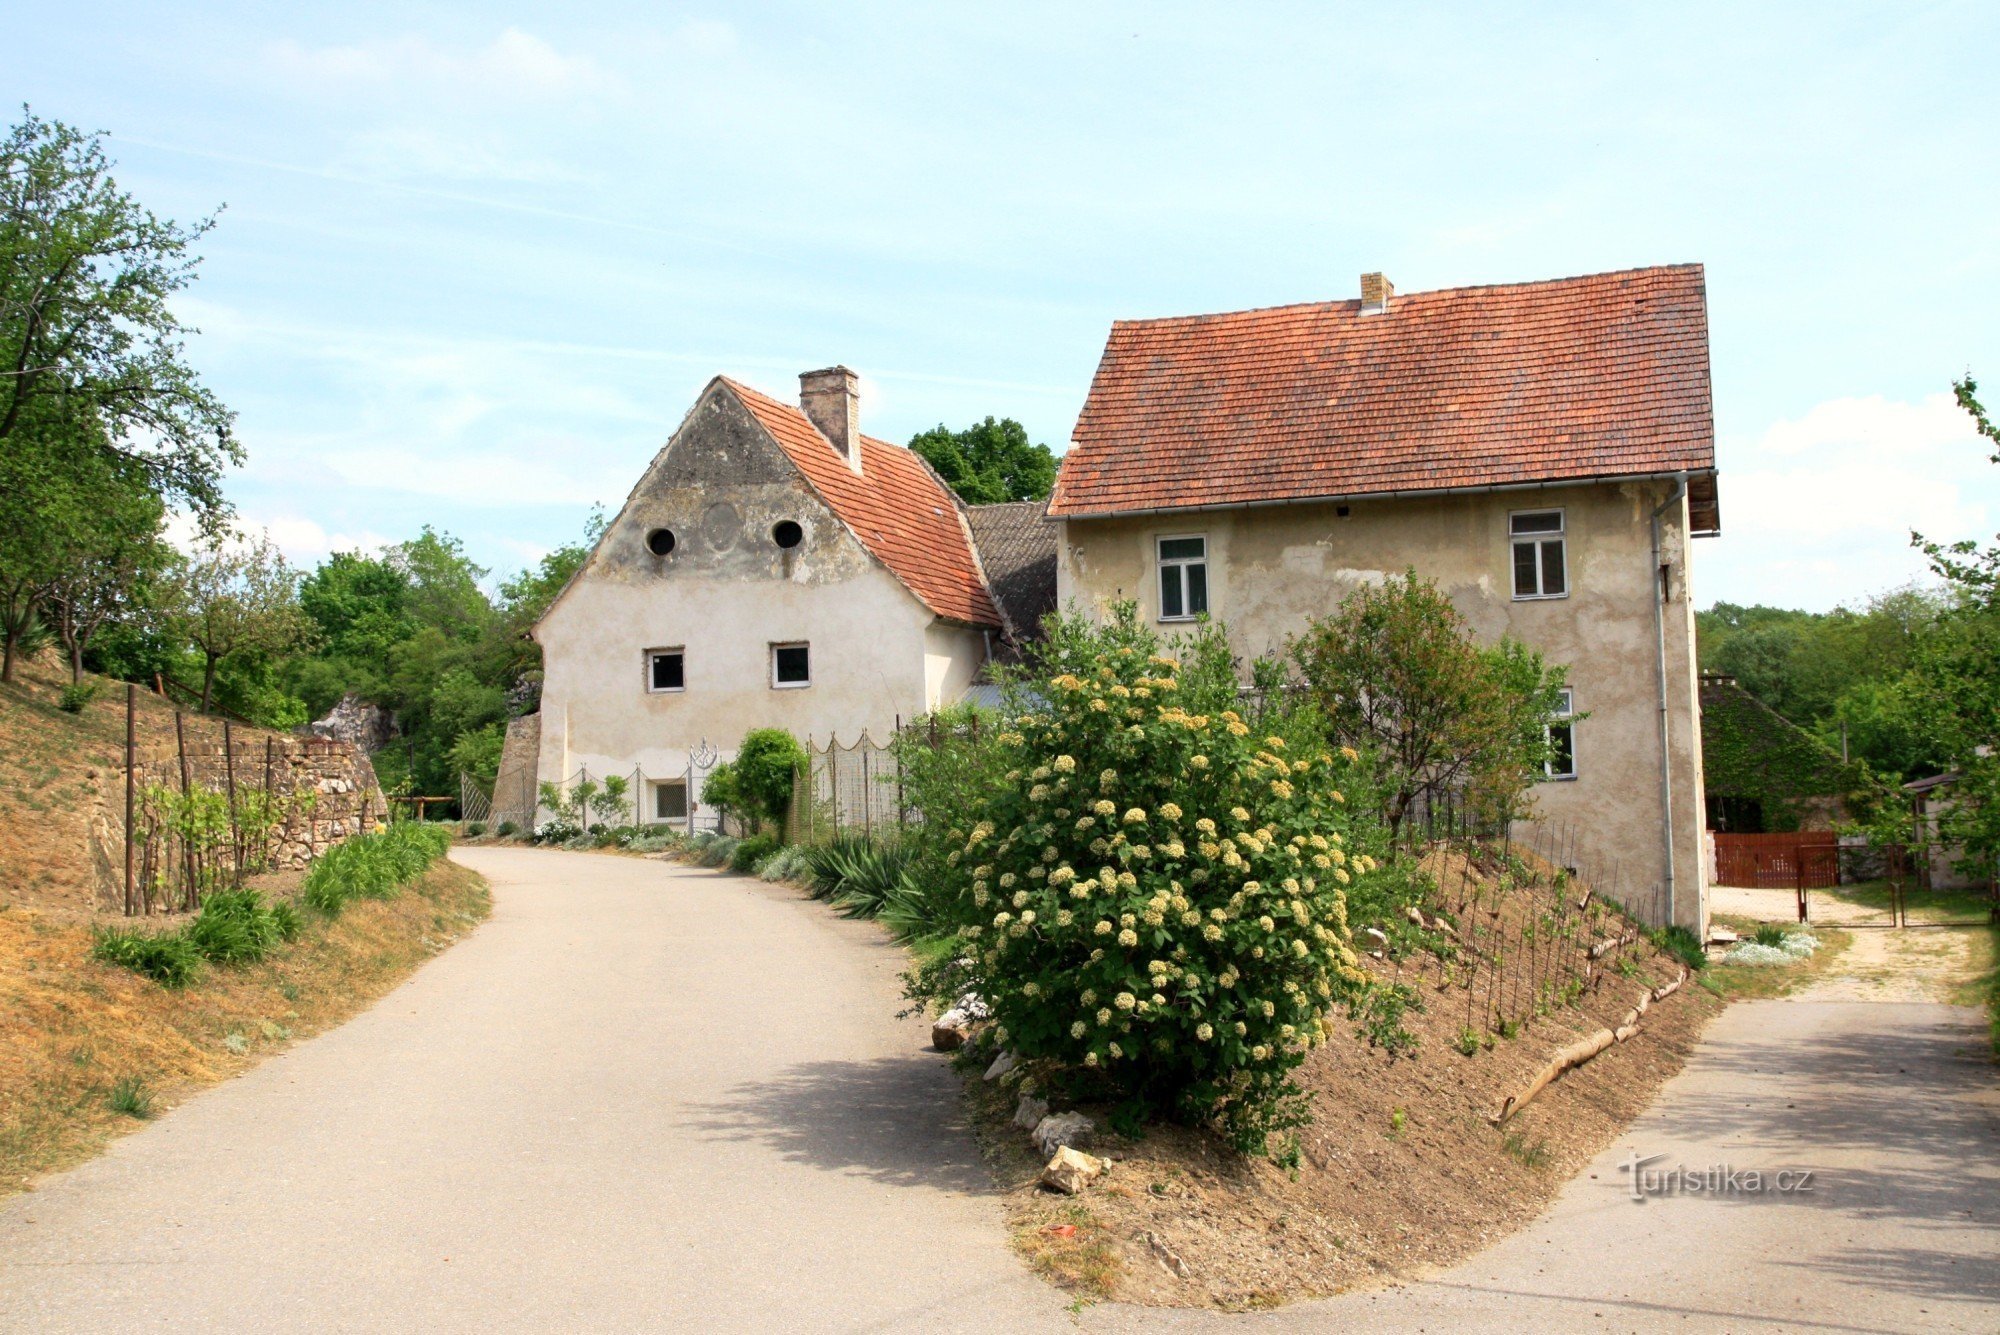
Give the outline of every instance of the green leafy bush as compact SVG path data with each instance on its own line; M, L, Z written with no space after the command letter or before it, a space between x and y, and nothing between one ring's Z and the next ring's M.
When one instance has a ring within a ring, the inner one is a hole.
M755 869L762 880L776 883L802 881L811 874L807 848L795 845L789 845L780 849Z
M705 843L699 852L696 860L699 866L712 868L724 867L729 864L737 847L743 841L731 836L717 836Z
M731 871L747 873L753 871L758 863L774 854L781 846L779 839L773 835L764 832L742 840L732 852L729 864Z
M1689 927L1674 925L1648 932L1648 938L1657 949L1677 959L1691 971L1699 971L1707 965L1707 955L1700 939Z
M1333 1005L1358 1006L1370 986L1350 947L1344 888L1376 869L1368 852L1380 828L1347 806L1344 790L1359 773L1359 756L1320 750L1318 719L1236 707L1237 681L1225 637L1205 626L1175 659L1125 603L1103 627L1069 617L1055 622L1028 676L1010 686L1007 724L991 733L975 781L919 793L925 837L948 849L942 860L952 882L934 903L968 905L957 930L962 951L943 953L911 975L912 994L938 1004L973 989L993 1008L996 1038L1058 1083L1121 1101L1123 1119L1160 1115L1216 1124L1243 1152L1266 1153L1269 1134L1304 1124L1306 1099L1289 1074L1326 1035Z
M464 828L465 836L469 838L480 838L486 833L486 826L483 822L473 821L466 823Z
M511 820L500 821L495 833L502 837L515 837L519 832L519 826Z
M443 825L399 821L381 832L353 837L322 853L306 875L300 899L324 916L335 916L354 898L389 899L446 852L451 838Z
M96 929L93 956L98 961L132 970L170 989L178 989L187 985L199 975L203 955L182 932L148 932L142 930L112 927Z
M61 710L73 714L80 714L100 694L101 684L93 679L65 685L59 694L58 705Z
M783 824L792 800L795 772L806 765L808 759L802 745L787 731L776 728L760 728L746 733L733 762L734 787L738 813L755 827Z

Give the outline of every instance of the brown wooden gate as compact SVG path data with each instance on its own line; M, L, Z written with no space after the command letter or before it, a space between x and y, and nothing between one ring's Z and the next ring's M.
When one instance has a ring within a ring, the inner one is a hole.
M1764 834L1714 833L1717 883L1726 886L1803 890L1834 887L1839 881L1839 852L1837 835L1830 831Z

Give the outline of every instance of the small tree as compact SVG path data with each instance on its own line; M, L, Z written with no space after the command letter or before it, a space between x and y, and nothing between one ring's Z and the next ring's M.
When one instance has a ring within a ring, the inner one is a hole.
M205 711L210 707L218 665L231 658L283 653L311 642L312 623L299 606L296 576L266 536L227 542L217 541L184 562L168 584L166 620L172 632L200 652L204 661L200 707Z
M747 733L733 763L735 793L741 805L739 814L756 826L782 826L791 804L796 772L807 763L806 754L797 739L784 729L762 728Z
M1565 669L1546 667L1539 655L1509 638L1489 648L1474 641L1469 625L1434 584L1409 571L1380 585L1366 585L1348 596L1333 616L1313 623L1289 648L1307 690L1323 712L1335 743L1371 752L1376 762L1384 819L1395 839L1415 804L1455 789L1469 789L1500 816L1511 816L1521 794L1548 757L1547 722L1559 709Z
M909 447L931 464L943 480L968 504L984 504L1045 498L1050 494L1056 474L1055 457L1046 445L1031 442L1024 427L1012 419L988 418L958 432L941 425L912 437Z
M625 823L630 814L628 803L629 781L621 775L608 775L602 780L602 789L590 798L590 805L600 822L607 825L615 825Z

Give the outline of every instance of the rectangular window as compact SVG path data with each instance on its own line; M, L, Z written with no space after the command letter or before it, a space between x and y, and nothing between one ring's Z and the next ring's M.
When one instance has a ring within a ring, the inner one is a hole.
M1158 560L1160 580L1160 620L1191 620L1208 612L1208 587L1205 536L1183 536L1158 539Z
M648 690L654 692L676 692L684 690L684 652L679 648L648 650Z
M1567 593L1564 511L1516 512L1510 516L1514 595L1515 600L1564 597Z
M1558 708L1544 728L1550 750L1545 765L1545 777L1556 780L1577 778L1575 750L1572 693L1567 689L1560 693Z
M811 685L810 672L809 645L804 643L790 644L776 644L772 646L772 687L777 688L794 688L805 687Z
M655 820L664 821L684 821L688 815L687 786L685 780L672 780L654 783L653 787Z

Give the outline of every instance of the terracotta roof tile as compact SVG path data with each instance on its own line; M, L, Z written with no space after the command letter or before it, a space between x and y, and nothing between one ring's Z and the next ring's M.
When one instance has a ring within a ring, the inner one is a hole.
M998 627L1003 624L987 589L956 499L921 457L904 448L863 436L861 474L854 473L844 457L800 409L726 377L718 377L759 421L861 543L939 617L974 625Z
M1704 278L1701 265L1682 265L1540 282L1395 295L1385 313L1362 316L1359 301L1308 304L1215 315L1115 323L1055 486L1051 515L1082 515L1714 469Z

